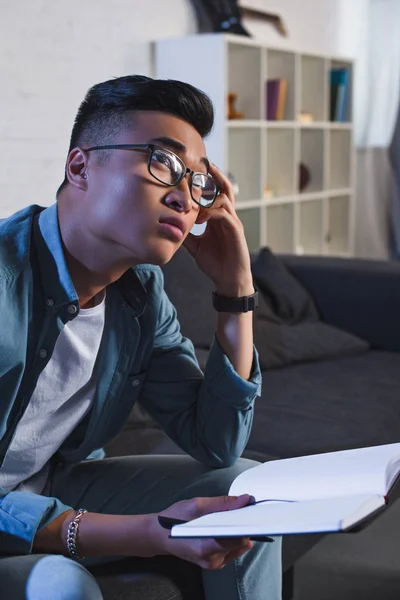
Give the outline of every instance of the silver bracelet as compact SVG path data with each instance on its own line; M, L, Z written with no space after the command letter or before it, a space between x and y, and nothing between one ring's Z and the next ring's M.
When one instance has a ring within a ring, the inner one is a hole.
M67 531L67 537L66 541L67 543L67 547L70 557L76 560L81 560L85 557L80 556L77 545L77 539L80 521L83 514L87 513L87 510L83 509L79 509L75 517L70 524Z

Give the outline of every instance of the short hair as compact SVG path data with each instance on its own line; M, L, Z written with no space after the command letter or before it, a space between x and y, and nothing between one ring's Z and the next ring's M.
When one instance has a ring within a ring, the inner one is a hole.
M88 91L78 110L73 126L68 153L74 148L78 146L86 147L111 143L114 136L132 124L132 113L139 111L158 111L175 115L193 126L203 139L211 132L214 121L214 110L211 100L204 92L189 84L174 80L161 80L139 75L128 75L103 82L92 86ZM68 183L67 175L57 191L57 196ZM106 153L103 153L99 160L106 160Z

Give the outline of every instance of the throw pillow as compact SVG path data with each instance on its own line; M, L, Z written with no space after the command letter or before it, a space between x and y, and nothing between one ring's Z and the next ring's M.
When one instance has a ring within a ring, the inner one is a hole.
M367 342L351 334L320 321L318 313L314 303L307 291L300 283L286 268L282 261L267 248L263 248L253 261L252 266L254 279L259 290L260 302L254 316L254 343L259 353L261 369L267 369L283 367L292 364L360 353L367 350L369 346Z

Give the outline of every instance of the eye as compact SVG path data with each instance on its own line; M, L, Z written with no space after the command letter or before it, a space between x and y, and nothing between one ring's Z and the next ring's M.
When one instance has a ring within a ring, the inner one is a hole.
M176 168L174 168L174 161L172 156L164 152L158 151L157 151L153 153L152 162L171 170L176 170Z

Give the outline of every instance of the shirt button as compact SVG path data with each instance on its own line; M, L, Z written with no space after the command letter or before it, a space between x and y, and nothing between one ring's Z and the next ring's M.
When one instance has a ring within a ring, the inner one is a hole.
M69 304L67 311L68 309L69 314L73 315L76 314L77 310L78 310L76 306L76 305L71 304L70 306Z
M136 386L140 385L140 380L136 379L135 378L132 382L132 386L134 387L138 387Z
M47 352L43 347L39 352L40 359L41 358L43 359L46 358L48 353Z
M48 307L53 307L54 305L54 300L50 298L48 299L47 299L46 303Z

